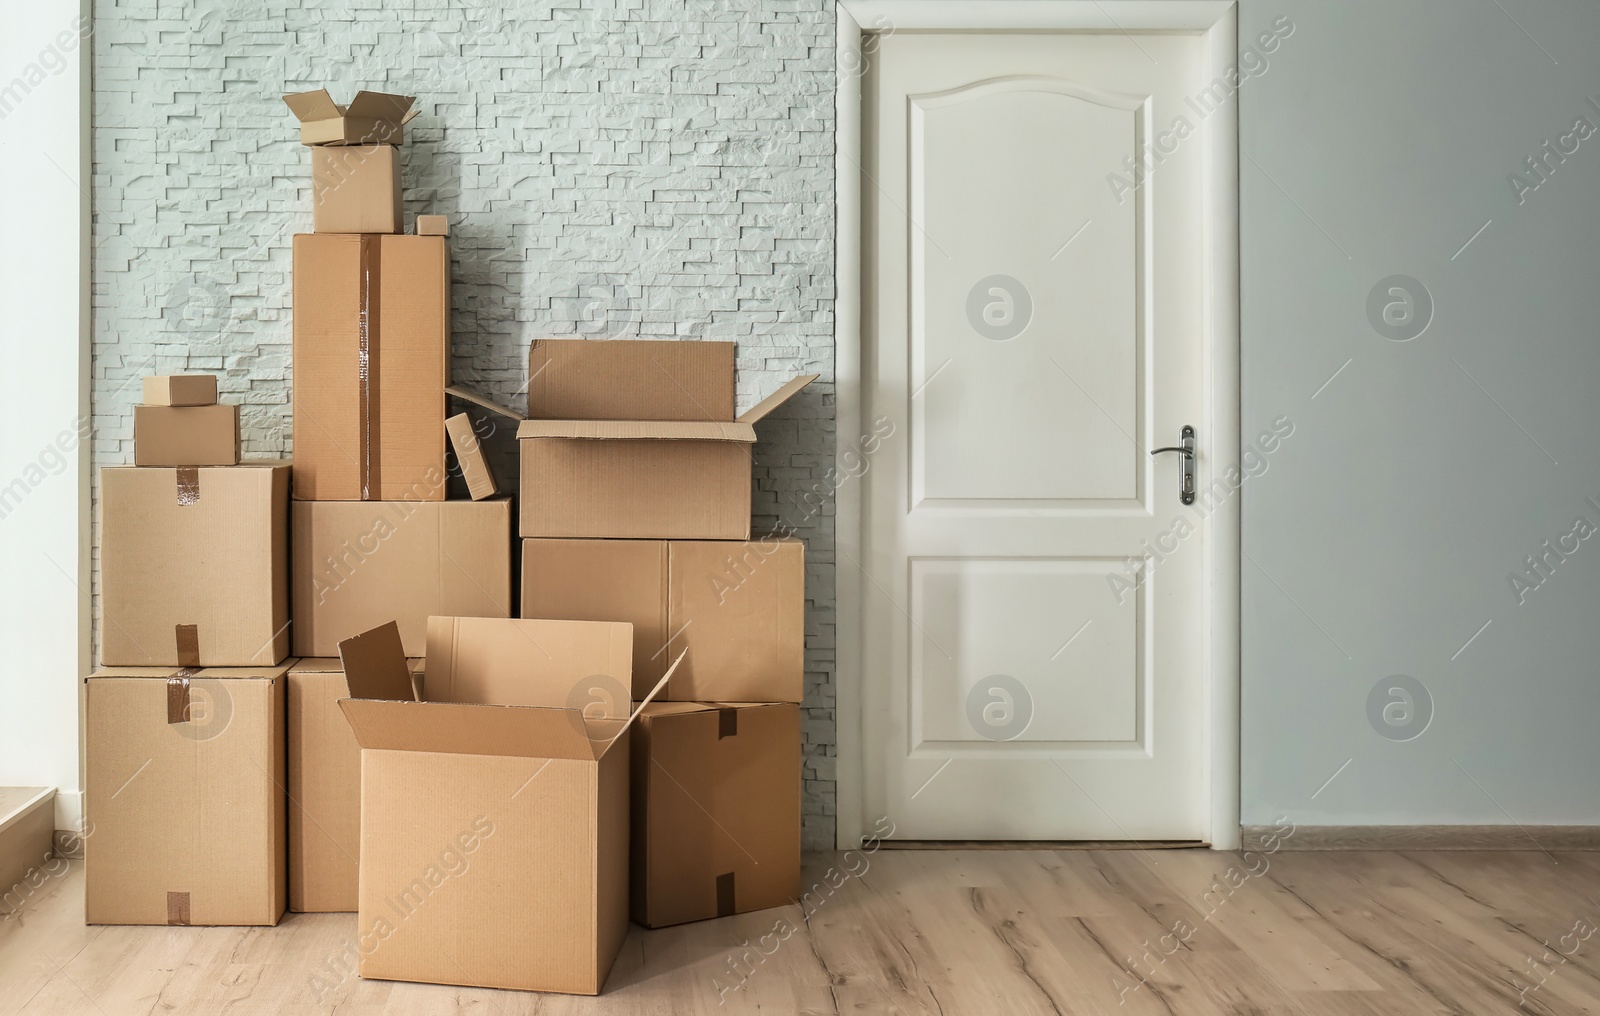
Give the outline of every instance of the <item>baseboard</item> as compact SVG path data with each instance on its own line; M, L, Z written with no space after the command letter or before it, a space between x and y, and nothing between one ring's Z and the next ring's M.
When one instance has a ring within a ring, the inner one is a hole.
M1243 850L1327 851L1346 850L1399 850L1568 851L1600 850L1600 826L1498 825L1457 825L1305 826L1295 826L1290 835L1280 826L1246 826L1241 829Z

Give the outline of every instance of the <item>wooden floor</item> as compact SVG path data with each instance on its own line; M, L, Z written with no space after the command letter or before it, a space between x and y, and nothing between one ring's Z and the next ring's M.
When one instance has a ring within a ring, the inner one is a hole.
M85 928L80 863L51 880L0 926L0 1014L337 1014L341 1016L569 1013L939 1013L948 1016L1037 1013L1286 1014L1290 1015L1600 1013L1600 896L1600 853L1292 853L1236 855L1196 850L1126 851L894 851L813 858L807 869L816 888L803 916L800 906L650 933L635 928L601 998L588 999L357 980L314 991L311 978L355 929L354 915L292 915L276 929ZM791 937L761 939L781 921L794 926Z

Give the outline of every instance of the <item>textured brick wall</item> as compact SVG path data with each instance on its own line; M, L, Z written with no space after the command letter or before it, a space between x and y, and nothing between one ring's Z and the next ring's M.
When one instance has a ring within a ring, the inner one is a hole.
M344 100L358 87L419 95L422 109L405 146L406 214L447 213L453 222L454 376L515 405L522 399L529 340L560 335L733 339L739 342L739 401L742 409L798 371L820 372L823 379L763 430L757 450L755 509L758 527L789 523L808 541L806 840L810 846L831 846L834 826L834 567L832 502L815 511L799 500L831 461L833 450L832 237L833 13L823 0L505 2L485 5L438 0L280 3L99 0L94 39L94 458L97 465L131 462L131 409L145 372L220 371L227 399L244 404L246 454L290 454L290 236L310 229L308 160L280 94L326 85Z

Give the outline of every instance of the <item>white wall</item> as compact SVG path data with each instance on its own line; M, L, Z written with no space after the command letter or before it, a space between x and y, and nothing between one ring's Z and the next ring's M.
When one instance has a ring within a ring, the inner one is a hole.
M87 313L88 148L86 143L87 45L79 36L88 12L77 0L33 0L7 7L0 37L0 349L0 554L0 643L6 655L0 669L0 785L58 787L56 827L74 828L81 814L79 695L88 660L88 544L87 540L88 450L78 435L87 432L89 375Z

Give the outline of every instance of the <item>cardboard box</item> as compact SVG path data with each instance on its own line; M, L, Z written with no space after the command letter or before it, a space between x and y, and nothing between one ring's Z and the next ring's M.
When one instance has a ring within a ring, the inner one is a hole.
M315 233L380 233L397 234L402 232L402 205L401 162L399 150L391 144L351 146L325 146L312 149L313 222Z
M275 925L285 909L284 689L287 664L257 669L111 668L92 674L87 681L86 736L85 916L88 924L219 925Z
M449 257L444 238L396 235L298 234L293 241L293 386L294 498L306 500L445 500L444 392L449 376Z
M441 215L419 215L416 218L415 229L416 235L439 236L449 236L449 221L447 216Z
M635 922L654 928L784 906L800 898L802 746L797 704L721 704L656 701L643 709L633 732L631 916Z
M419 113L414 97L360 90L348 106L336 105L325 88L283 96L284 100L300 123L300 138L303 145L359 145L376 144L399 145L403 143L403 126Z
M288 506L289 462L269 459L230 467L109 467L102 469L100 523L101 570L100 651L102 666L268 666L283 660L289 653Z
M629 781L627 710L587 698L592 674L628 687L629 626L551 621L439 619L440 639L430 638L425 702L407 701L398 632L389 625L343 643L340 653L354 698L340 702L362 748L361 864L359 897L360 977L585 994L598 994L627 934Z
M336 656L339 642L390 619L398 621L406 654L419 657L424 651L427 618L432 614L508 618L513 611L512 536L511 504L507 498L482 501L425 502L297 501L292 507L293 653L304 657Z
M218 393L217 380L214 375L172 375L168 376L147 376L142 379L142 400L144 404L155 406L205 406L217 404Z
M354 912L357 907L360 816L360 748L337 702L350 696L341 663L337 658L297 660L287 672L288 909L295 912ZM422 680L422 660L407 660L415 684Z
M537 339L529 348L529 419L580 420L735 421L735 342L718 341Z
M134 408L134 459L137 466L231 466L240 463L239 406L231 404L206 405L178 407L158 405L139 405Z
M473 500L481 500L498 494L498 486L473 428L472 420L468 414L463 413L447 418L445 425L451 447Z
M627 621L633 625L635 640L633 666L635 696L642 695L665 671L668 662L681 651L688 651L663 696L666 700L801 702L804 690L804 545L800 540L769 537L751 542L530 539L523 541L521 613L530 618Z

